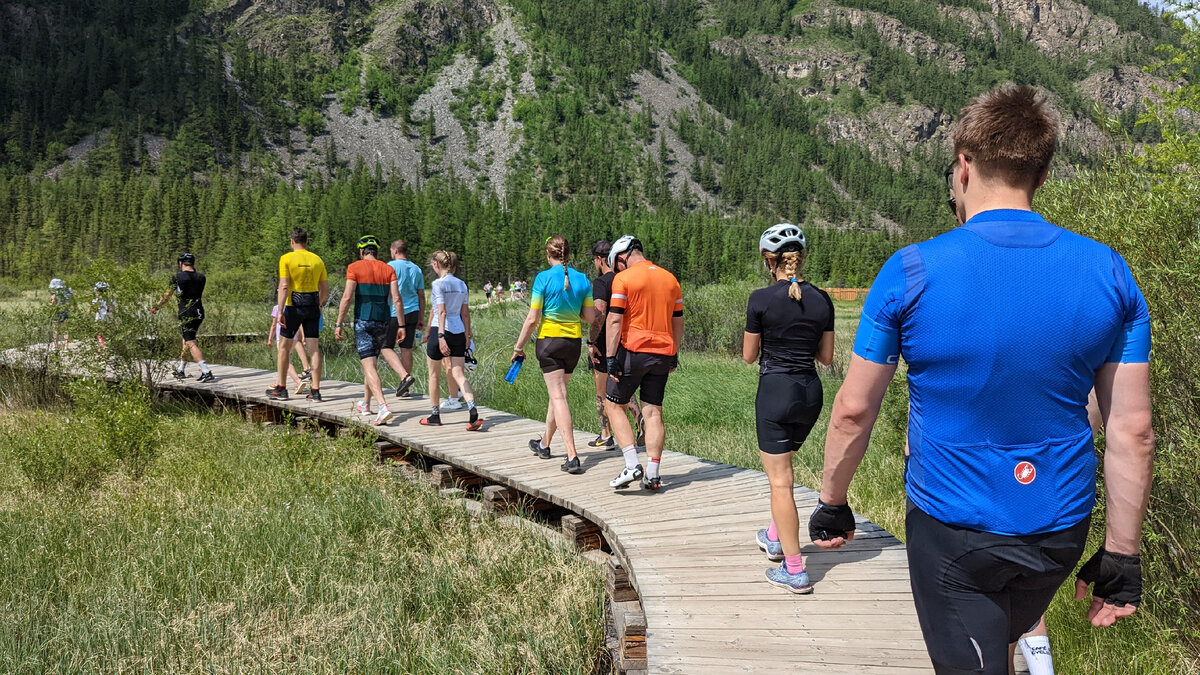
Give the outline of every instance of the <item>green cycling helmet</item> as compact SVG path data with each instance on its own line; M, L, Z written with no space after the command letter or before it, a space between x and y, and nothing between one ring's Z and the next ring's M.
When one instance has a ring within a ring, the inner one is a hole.
M379 250L380 246L379 243L374 235L364 235L357 241L357 248L360 250L369 247L374 247Z

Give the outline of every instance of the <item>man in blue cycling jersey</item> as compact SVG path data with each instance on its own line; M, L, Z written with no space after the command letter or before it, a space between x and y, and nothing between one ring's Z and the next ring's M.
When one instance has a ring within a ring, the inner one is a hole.
M952 192L951 207L964 225L936 238L900 249L882 268L865 303L846 379L836 398L827 437L821 499L810 520L810 537L822 548L838 548L853 538L854 520L846 499L849 484L864 454L883 397L901 355L907 363L910 404L905 482L908 499L906 527L910 577L917 613L931 660L938 673L1008 673L1008 645L1034 626L1083 553L1095 499L1096 459L1087 413L1088 394L1094 385L1105 425L1106 536L1103 545L1079 571L1075 596L1081 600L1094 582L1088 617L1095 626L1107 626L1133 613L1141 600L1140 533L1150 489L1154 436L1151 426L1149 383L1150 324L1146 303L1124 260L1109 247L1054 226L1032 211L1032 195L1045 181L1057 138L1057 121L1046 99L1032 88L1012 85L981 95L964 108L953 133L955 159L947 173Z

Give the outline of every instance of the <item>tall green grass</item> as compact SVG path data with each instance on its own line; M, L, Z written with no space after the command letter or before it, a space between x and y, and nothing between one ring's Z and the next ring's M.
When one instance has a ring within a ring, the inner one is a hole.
M604 668L602 575L566 547L488 519L472 519L463 507L439 497L436 491L373 467L370 444L363 438L327 438L248 425L235 416L185 412L159 416L158 455L137 478L126 470L110 474L96 486L36 485L18 468L25 448L11 442L0 443L0 649L0 673L171 672L284 672L591 673ZM59 443L84 447L89 439L69 421L72 409L55 410ZM18 412L0 418L4 439L22 432L32 413Z

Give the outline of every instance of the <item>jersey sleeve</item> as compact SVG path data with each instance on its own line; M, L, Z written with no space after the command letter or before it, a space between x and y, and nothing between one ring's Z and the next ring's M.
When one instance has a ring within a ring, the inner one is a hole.
M872 284L862 311L853 348L853 353L873 363L886 364L897 364L900 353L900 325L906 290L905 257L908 250L917 251L914 245L895 253L883 266Z
M758 293L756 292L750 295L747 305L745 332L752 334L761 334L762 330L762 311L757 297Z
M624 314L627 303L626 290L622 272L613 277L612 283L608 311L614 314Z
M609 302L611 293L608 283L603 277L597 277L592 283L592 289L593 301L601 301L607 303Z
M359 272L360 266L356 263L351 264L347 268L345 277L347 281L353 281L356 283L360 283Z
M548 275L542 274L538 274L535 278L531 299L531 308L539 311L543 309L545 292L548 278ZM496 289L499 289L499 285L497 285Z
M323 260L317 257L317 262L316 266L317 272L316 279L318 282L327 280L327 272Z
M582 278L586 288L585 296L583 300L583 307L592 307L594 302L594 291L592 283L582 275L578 275Z
M278 275L280 279L289 279L290 281L290 276L287 261L287 255L285 255L280 257L279 262L279 271Z
M817 289L826 303L828 308L828 319L824 328L824 332L833 332L835 329L835 308L831 298L827 292L821 289Z
M432 286L431 304L436 308L439 304L444 305L445 303L445 296L442 288L443 284L440 284L435 281Z
M1106 360L1109 363L1148 363L1151 347L1151 327L1147 303L1128 266L1120 255L1113 251L1114 272L1116 283L1121 294L1125 312L1123 323Z

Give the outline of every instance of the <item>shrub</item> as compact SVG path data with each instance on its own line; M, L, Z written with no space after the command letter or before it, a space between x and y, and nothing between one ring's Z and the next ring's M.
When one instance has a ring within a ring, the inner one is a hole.
M18 420L0 436L0 442L8 449L24 476L36 489L45 491L60 487L76 490L85 490L97 486L112 469L111 459L101 447L91 439L87 424L77 418L39 413L34 416Z

